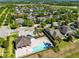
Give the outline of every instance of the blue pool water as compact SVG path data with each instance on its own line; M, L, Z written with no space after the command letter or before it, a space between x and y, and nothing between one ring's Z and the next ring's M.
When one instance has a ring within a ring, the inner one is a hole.
M32 52L38 52L44 50L45 50L45 46L43 42L42 44L39 45L33 48L32 47Z
M32 52L38 52L46 49L47 48L49 47L43 43L42 43L37 46L33 48L32 47Z

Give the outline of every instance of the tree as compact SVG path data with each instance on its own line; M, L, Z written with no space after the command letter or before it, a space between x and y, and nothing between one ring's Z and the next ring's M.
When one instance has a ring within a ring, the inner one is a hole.
M9 45L9 41L5 40L3 43L2 47L5 48L7 48Z
M55 18L50 18L46 20L47 25L49 22L50 24L57 21L56 20Z
M3 45L5 40L2 38L0 38L0 46L2 46Z
M63 40L67 42L72 41L72 36L70 35Z
M41 26L43 29L45 25L46 27L46 22L41 22Z
M56 52L58 52L60 50L58 46L56 46L52 49Z
M53 13L53 15L57 15L61 14L57 11Z
M10 25L8 24L12 23L11 17L10 13L6 18L7 21L5 21L5 25Z
M23 19L27 19L27 14L24 14L23 17Z
M10 24L11 29L15 29L19 27L20 26L16 23L17 22L13 20L13 22L14 23Z
M34 25L34 22L33 21L29 19L25 19L23 25L24 26L29 26L30 27Z

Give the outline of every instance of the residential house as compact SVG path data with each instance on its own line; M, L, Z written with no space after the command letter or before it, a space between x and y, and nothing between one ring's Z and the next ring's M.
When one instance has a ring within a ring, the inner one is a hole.
M6 26L2 26L0 29L0 37L5 37L9 36L12 32L15 32L15 30L12 30L10 29Z
M17 38L17 40L16 38L14 42L15 48L16 49L24 47L30 46L31 43L31 39L27 36L21 36Z
M56 27L60 26L59 25L58 22L53 22L53 26Z
M65 25L61 25L59 26L58 27L58 28L61 33L61 34L65 35L67 32L67 26Z
M15 30L18 32L19 36L27 36L28 35L35 36L33 32L34 32L34 30L31 26L30 28L28 27L20 27Z
M15 39L14 44L15 51L16 57L21 57L26 56L30 54L38 52L46 49L49 48L53 47L53 46L49 40L45 37L38 38L36 39L29 35L25 36L20 36L16 38L18 39Z
M60 31L57 29L56 29L53 34L53 35L55 38L58 37L61 39L64 39L65 38L64 35L62 35Z
M61 38L59 39L64 39L65 38L64 35L62 35L60 31L58 29L54 30L51 30L49 31L52 37L53 35L54 39L57 37Z
M22 18L17 18L16 21L19 25L22 25L24 23L24 19Z
M75 28L79 28L79 22L77 21L76 20L73 24L73 25Z

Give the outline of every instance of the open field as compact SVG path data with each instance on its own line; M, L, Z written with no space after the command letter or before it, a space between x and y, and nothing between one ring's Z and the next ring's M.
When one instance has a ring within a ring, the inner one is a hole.
M59 45L59 49L62 49L66 47L71 45L71 42L66 42L62 41Z
M79 52L75 52L77 53L73 53L70 55L65 57L68 58L79 58Z
M0 57L3 55L4 51L4 49L2 48L0 48Z

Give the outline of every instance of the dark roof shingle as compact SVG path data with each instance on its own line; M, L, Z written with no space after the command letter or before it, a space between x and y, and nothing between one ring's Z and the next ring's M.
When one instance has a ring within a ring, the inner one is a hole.
M30 46L31 42L31 39L27 36L21 36L19 37L14 41L16 50L18 48L27 47L25 46Z

